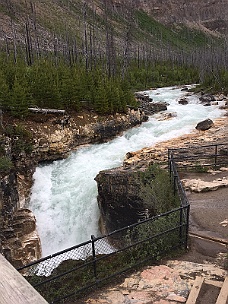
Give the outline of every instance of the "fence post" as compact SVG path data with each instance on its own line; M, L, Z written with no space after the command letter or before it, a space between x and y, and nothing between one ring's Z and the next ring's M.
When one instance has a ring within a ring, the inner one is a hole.
M186 228L185 243L185 248L187 251L188 241L189 226L189 222L190 208L190 204L187 205L187 209L186 224Z
M177 190L176 188L178 187L176 187L177 181L178 176L175 174L174 174L173 178L173 182L174 190L173 188L174 194L175 197Z
M94 275L96 282L97 280L97 272L96 263L96 259L95 244L95 236L93 235L91 235L92 247L93 264Z
M217 158L218 150L218 146L216 143L215 148L215 155L214 168L216 171L217 167Z
M171 162L172 156L171 151L172 150L168 149L168 161L169 175L171 180L172 174L172 167Z
M181 244L183 243L182 239L183 235L182 237L183 223L183 208L181 205L180 209L180 213L179 226L179 243Z

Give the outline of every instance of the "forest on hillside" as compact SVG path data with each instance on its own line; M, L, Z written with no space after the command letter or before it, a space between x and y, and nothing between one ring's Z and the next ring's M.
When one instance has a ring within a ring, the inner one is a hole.
M2 112L6 111L17 117L24 118L28 115L28 107L37 107L73 110L80 111L85 105L101 114L120 112L125 112L128 105L137 106L132 92L153 87L191 83L199 83L202 88L228 93L228 67L227 36L213 36L195 29L190 29L183 25L175 26L166 26L160 23L143 11L138 9L134 4L122 7L114 6L112 0L103 0L98 10L93 1L58 1L60 7L65 13L65 23L53 17L57 10L51 15L53 7L49 8L50 18L44 21L39 13L37 1L25 1L24 7L13 0L6 0L0 6L0 12L6 14L11 20L11 34L10 38L2 29L0 44L0 105ZM73 25L70 15L77 11L79 17ZM19 19L21 27L18 26Z

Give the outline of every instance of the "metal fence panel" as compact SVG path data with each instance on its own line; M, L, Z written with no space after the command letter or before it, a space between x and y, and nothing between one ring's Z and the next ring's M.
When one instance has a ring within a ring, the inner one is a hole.
M200 166L208 166L217 168L228 164L228 144L218 144L201 147L190 147L178 149L172 149L168 151L170 178L173 185L173 191L179 197L180 207L159 215L134 224L100 237L91 236L91 240L30 264L19 269L39 292L50 302L64 302L64 299L69 298L74 300L83 292L94 286L111 278L148 260L156 261L172 250L178 248L186 248L188 239L189 218L190 206L181 182L178 171L182 168L190 168Z

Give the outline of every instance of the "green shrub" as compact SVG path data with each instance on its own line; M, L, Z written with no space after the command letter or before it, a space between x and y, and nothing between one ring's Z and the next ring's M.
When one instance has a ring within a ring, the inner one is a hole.
M5 135L11 138L12 138L12 146L11 150L14 155L17 155L24 151L26 154L30 154L31 153L33 149L32 142L32 137L31 133L27 130L21 125L10 125L5 128Z
M10 171L13 167L13 163L12 162L9 158L10 157L2 156L4 157L0 157L0 173L6 173L6 174L10 172Z
M179 199L175 194L174 196L173 186L170 181L169 174L167 170L163 169L157 164L153 164L142 174L140 191L140 195L143 201L145 206L149 209L153 209L155 213L154 215L169 211L174 208L179 206Z

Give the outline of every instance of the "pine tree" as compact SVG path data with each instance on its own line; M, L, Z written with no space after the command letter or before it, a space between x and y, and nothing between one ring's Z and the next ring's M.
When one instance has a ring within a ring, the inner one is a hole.
M77 74L76 73L72 73L72 70L66 67L64 67L62 71L60 80L59 81L59 88L61 97L61 101L63 104L65 108L69 108L77 110L79 110L81 105L80 104L80 87L79 78Z
M6 81L6 78L2 71L0 69L0 109L4 109L3 110L8 108L9 89Z
M38 63L33 69L33 80L31 86L31 91L32 97L36 105L40 107L48 108L60 108L61 106L60 100L59 83L58 74L56 70L50 62L45 61L42 63Z
M20 83L16 77L14 83L14 84L10 93L9 103L10 105L10 109L12 114L17 117L24 118L28 113L28 100L26 90L24 86Z
M105 84L102 81L98 86L96 90L96 93L94 97L95 98L94 102L95 108L96 111L101 114L105 114L109 112L109 107L108 100L106 92Z

